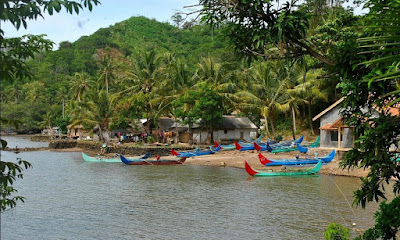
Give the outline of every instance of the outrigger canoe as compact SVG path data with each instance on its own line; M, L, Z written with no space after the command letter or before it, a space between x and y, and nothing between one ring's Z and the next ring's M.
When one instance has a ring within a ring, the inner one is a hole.
M321 169L322 164L322 160L320 159L316 165L313 168L309 169L305 169L297 171L291 171L267 172L263 172L255 170L245 161L245 168L247 173L252 176L257 177L277 176L292 176L305 175L309 175L318 173Z
M256 140L249 143L239 141L239 145L240 144L244 146L252 146L254 142L255 143L259 143L260 145L263 136L261 134ZM228 144L226 145L221 145L221 150L232 150L236 149L236 145L234 144ZM219 146L220 144L216 141L214 141L214 146L215 148Z
M159 155L156 159L129 159L131 160L126 159L123 155L120 155L120 161L128 165L172 165L183 164L185 161L187 157L182 157L181 159L177 160L161 160Z
M92 157L82 152L82 156L85 161L90 162L106 162L110 163L117 162L121 162L120 158L105 158L102 156ZM147 159L150 155L150 153L147 153L147 154L141 157L138 158L140 159Z
M282 159L276 160L268 159L265 157L260 153L259 154L259 159L262 164L266 166L270 166L291 165L302 165L317 164L319 160L322 160L323 165L332 161L335 155L335 150L334 150L329 154L327 155L322 157L308 158L304 158L286 159Z
M308 149L307 147L304 147L297 143L296 142L296 147L290 148L281 148L282 152L287 151L292 151L299 150L299 152L303 153L307 153ZM262 146L261 146L256 143L254 143L254 149L258 151L268 151L274 153L278 152L280 151L273 150L269 144ZM278 148L277 150L279 150Z
M206 155L213 154L217 152L221 149L221 148L220 144L218 147L213 150L212 150L210 145L210 150L197 150L193 151L177 152L173 149L171 151L172 155L176 156L177 157L192 157Z

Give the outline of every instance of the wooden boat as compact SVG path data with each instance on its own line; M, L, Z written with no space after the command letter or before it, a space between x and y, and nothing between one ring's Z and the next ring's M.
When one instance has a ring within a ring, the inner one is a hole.
M268 151L273 153L284 152L295 151L297 150L302 153L307 153L309 148L301 146L300 144L296 143L296 147L284 148L272 149L270 145L269 144L262 146L261 146L256 143L254 143L254 149L258 151Z
M286 159L282 159L276 160L268 159L265 157L260 153L259 154L259 159L262 164L266 166L270 166L289 165L305 165L314 164L318 163L319 160L322 160L323 165L324 164L328 163L333 160L333 159L335 155L335 150L334 150L329 154L323 157L305 158Z
M181 159L177 160L161 160L159 155L156 159L139 159L141 158L135 159L127 159L122 155L120 155L120 161L128 165L172 165L183 164L185 161L187 157L182 157Z
M319 147L320 141L320 136L318 136L314 143L308 144L303 144L303 146L310 148L314 148Z
M102 156L92 157L88 155L83 152L82 151L82 156L85 161L90 162L106 162L110 163L115 162L121 162L120 158L119 157L115 158L105 158ZM147 154L141 157L138 158L140 159L147 159L150 155L150 153L147 153Z
M309 169L304 169L297 171L291 171L267 172L263 172L255 170L245 161L245 168L247 173L252 176L257 177L277 176L291 176L308 175L315 174L319 172L321 168L322 164L322 160L320 159L316 165L313 168Z
M197 150L193 151L177 152L173 149L171 151L172 155L176 156L177 157L192 157L206 155L213 154L217 152L221 149L221 146L216 147L218 148L212 149L211 149L212 147L210 145L210 150Z
M256 140L249 143L239 141L238 143L242 146L252 146L254 142L255 143L259 143L260 144L262 139L262 135L260 135ZM232 150L237 149L236 145L234 144L228 144L226 145L221 145L221 150ZM220 144L216 141L214 141L214 146L215 148L219 146Z

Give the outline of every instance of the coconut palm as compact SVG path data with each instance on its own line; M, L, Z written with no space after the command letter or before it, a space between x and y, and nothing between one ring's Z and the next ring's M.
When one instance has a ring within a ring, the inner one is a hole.
M165 76L168 76L160 84L160 90L162 90L158 98L161 106L160 110L168 109L167 111L173 115L175 119L176 132L175 139L175 143L177 143L179 138L177 127L178 126L176 114L178 110L176 102L179 98L183 98L183 104L179 110L185 112L191 108L190 104L185 100L188 96L189 92L193 87L193 74L189 70L188 66L180 59L170 59L170 55L168 55L168 64L167 70ZM190 123L188 131L190 136Z
M75 74L72 79L71 84L71 89L73 93L76 100L81 101L82 101L85 94L94 86L94 82L93 81L87 73L83 72L81 73L75 73Z
M268 137L275 137L275 129L273 120L277 105L281 104L277 101L281 98L282 89L285 83L279 79L276 70L279 62L265 62L259 63L251 67L249 73L251 77L251 81L246 89L242 89L235 94L235 98L239 109L247 111L252 110L260 112L264 119L265 123L265 130ZM271 125L272 135L269 130L269 125Z
M45 116L44 114L43 120L40 122L39 123L39 127L44 128L46 128L47 126L49 133L49 137L52 138L52 117L53 119L51 112L47 112Z
M314 132L312 124L312 116L311 107L313 102L321 100L324 101L328 101L328 96L322 91L320 87L322 82L320 78L323 74L323 69L311 69L306 72L303 76L299 76L297 80L297 85L292 89L288 90L289 95L294 96L298 99L298 102L304 101L308 109L308 119L310 127L311 133L314 136Z
M102 58L99 62L100 72L100 76L98 80L98 83L104 83L104 84L106 88L106 92L109 93L109 85L111 81L115 78L115 74L114 73L116 69L115 65L114 65L112 60L108 55L104 55L103 60Z
M235 103L233 99L234 98L233 94L237 88L235 84L229 80L233 78L233 72L226 72L223 68L221 64L217 62L211 57L202 57L196 71L194 75L194 81L198 84L205 82L211 84L218 95L222 97L223 106L226 112L232 109Z
M98 91L92 91L87 94L86 98L86 102L83 103L78 101L78 103L72 111L73 115L73 119L72 126L80 125L81 124L87 126L91 128L98 128L100 137L100 141L104 142L106 140L103 133L109 134L109 125L113 116L112 101L111 97L103 90Z
M140 98L140 101L146 102L144 107L147 121L149 123L149 119L154 117L154 111L153 106L154 102L150 101L154 98L155 93L155 89L162 79L164 78L162 73L163 73L161 66L161 59L154 49L151 50L139 52L132 62L132 68L128 74L129 78L124 81L125 89L119 93L129 96L133 98ZM147 132L150 134L150 124L148 124Z

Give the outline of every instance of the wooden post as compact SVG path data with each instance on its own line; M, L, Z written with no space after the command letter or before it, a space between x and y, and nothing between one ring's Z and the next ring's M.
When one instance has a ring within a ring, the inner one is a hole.
M342 148L341 147L341 127L338 127L338 149Z

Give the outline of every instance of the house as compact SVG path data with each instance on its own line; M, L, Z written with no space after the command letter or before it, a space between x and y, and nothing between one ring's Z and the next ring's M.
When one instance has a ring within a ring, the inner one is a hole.
M340 115L340 103L342 103L345 97L343 97L337 101L316 116L311 120L315 121L320 119L320 147L336 148L340 150L346 150L353 147L354 145L355 136L353 134L353 127L349 127L342 121L342 117ZM399 116L399 107L397 106L395 107L385 107L389 114L393 116ZM372 113L372 117L377 117L380 115L378 113L379 109L373 107ZM365 107L364 112L369 111Z
M224 115L220 124L216 128L213 132L213 136L214 140L222 142L231 142L234 140L238 140L251 141L251 139L255 139L257 137L258 127L247 117L238 117L230 115ZM193 137L196 143L207 143L208 138L210 137L208 132L204 130L199 128L199 126L193 126Z
M353 128L349 127L342 122L342 118L340 114L340 109L339 105L343 102L344 98L343 96L342 98L338 100L316 116L311 120L315 121L320 119L320 147L324 147L333 148L343 149L352 148L354 144Z
M90 131L84 129L83 126L84 125L71 126L73 125L68 125L67 128L67 136L68 138L79 139L86 138L90 135L89 134Z

